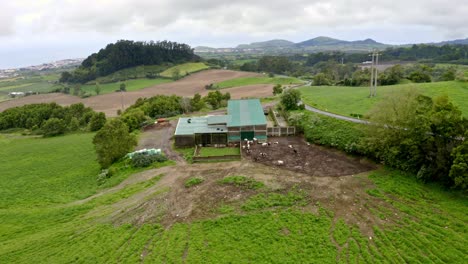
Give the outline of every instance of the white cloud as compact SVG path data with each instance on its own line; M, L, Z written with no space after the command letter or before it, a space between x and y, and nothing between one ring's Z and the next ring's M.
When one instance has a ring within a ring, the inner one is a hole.
M300 41L320 35L324 35L351 40L369 38L374 38L378 41L389 43L407 43L437 41L448 39L468 37L468 5L465 0L377 0L371 1L363 0L213 0L17 0L4 2L0 11L0 49L8 49L19 43L27 43L32 46L36 43L53 43L57 46L64 42L93 43L111 42L119 39L156 40L167 39L184 42L194 45L232 46L245 42L258 41L274 38L288 38L295 41Z

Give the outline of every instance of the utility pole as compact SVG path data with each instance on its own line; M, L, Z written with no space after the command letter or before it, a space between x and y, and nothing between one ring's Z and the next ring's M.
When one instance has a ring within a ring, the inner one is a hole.
M378 68L377 70L378 62L378 58L380 54L376 51L374 50L370 56L372 57L371 71L370 88L370 92L369 97L375 97L377 94L376 90L377 86L378 76Z

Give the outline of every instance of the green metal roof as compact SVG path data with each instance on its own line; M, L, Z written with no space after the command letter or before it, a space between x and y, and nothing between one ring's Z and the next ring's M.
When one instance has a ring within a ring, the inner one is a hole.
M205 116L202 117L179 118L178 124L176 128L175 135L192 135L200 133L227 133L227 127L224 125L208 125L208 121L209 117Z
M214 116L209 116L207 117L207 121L208 125L221 124L226 124L230 121L231 117L230 115L212 115Z
M229 127L248 126L255 125L266 125L267 122L259 99L246 99L242 100L228 100L228 113L231 117L230 121L226 124Z

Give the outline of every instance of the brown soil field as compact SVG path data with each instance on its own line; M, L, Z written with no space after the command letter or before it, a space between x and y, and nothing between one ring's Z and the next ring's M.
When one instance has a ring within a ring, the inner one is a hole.
M96 111L103 112L108 116L117 116L117 110L122 108L122 101L125 108L133 104L138 98L149 97L160 94L185 96L190 97L197 93L204 95L208 93L204 85L241 77L261 76L261 74L248 72L225 70L206 70L191 75L175 82L162 84L136 91L122 93L111 93L82 99L78 97L59 93L55 93L35 95L2 102L0 104L0 112L13 107L36 103L46 103L55 102L61 105L68 105L81 102L85 105L92 108ZM248 86L223 89L223 92L230 92L232 98L237 99L247 97L261 97L271 95L273 85L252 85Z
M243 158L247 159L270 166L281 168L307 174L313 176L340 176L357 174L377 168L373 163L361 158L348 156L339 151L325 148L317 145L309 144L301 137L292 136L290 137L269 137L269 145L265 146L255 143L250 145L250 154L246 147L246 141L242 142L243 148L242 152ZM260 153L267 154L262 156Z

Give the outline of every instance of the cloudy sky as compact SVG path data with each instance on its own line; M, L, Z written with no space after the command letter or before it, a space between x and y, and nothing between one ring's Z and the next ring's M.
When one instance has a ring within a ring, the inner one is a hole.
M380 42L395 44L433 42L468 37L468 2L464 0L331 0L198 0L6 0L0 0L0 68L5 68L32 65L59 59L85 57L108 43L121 39L144 40L170 40L187 43L193 46L204 45L216 47L230 47L238 44L271 39L287 39L293 41L301 41L322 35L348 40L372 38Z

